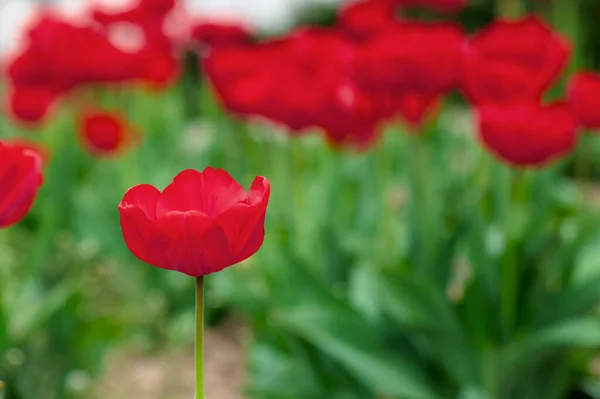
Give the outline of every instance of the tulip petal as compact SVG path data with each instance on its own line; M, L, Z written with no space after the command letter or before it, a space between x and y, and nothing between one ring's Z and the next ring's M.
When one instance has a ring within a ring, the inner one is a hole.
M156 220L156 214L157 202L161 194L159 190L152 186L147 184L142 184L129 188L119 206L119 210L132 207L138 208L143 211L147 218L154 221Z
M41 172L41 159L39 155L31 151L23 151L19 149L9 149L7 155L6 161L0 169L0 191L2 195L0 199L0 227L5 227L13 224L20 220L30 209L32 205L39 187L43 183L43 178Z
M174 211L162 217L158 223L158 228L164 235L169 244L166 250L166 261L170 269L178 271L193 277L197 277L219 271L231 264L226 237L221 228L208 216L198 211L180 212Z
M226 234L230 252L233 258L235 263L247 258L257 251L261 244L264 238L264 224L266 209L270 194L270 186L268 181L263 177L257 177L254 181L249 192L247 199L242 203L238 204L217 218L217 222Z
M120 219L123 236L127 246L134 255L141 260L151 265L166 269L173 269L168 259L167 254L169 247L169 241L165 234L161 231L155 220L151 220L145 210L140 207L130 206L124 207L120 206Z
M170 185L166 187L158 201L157 208L157 218L174 211L184 212L191 211L199 211L213 218L221 214L246 198L246 192L227 172L221 169L214 169L209 167L202 172L191 170L186 170L178 174Z
M204 275L217 272L233 264L231 254L228 247L227 236L221 227L214 220L199 212L186 212L186 220L189 237L194 253L194 261L193 268L190 273L185 270L181 270L185 273L194 276Z

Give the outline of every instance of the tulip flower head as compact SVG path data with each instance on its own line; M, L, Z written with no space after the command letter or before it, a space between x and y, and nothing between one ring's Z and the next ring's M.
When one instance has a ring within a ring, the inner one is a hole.
M155 187L145 184L133 187L128 190L119 206L122 230L125 241L132 253L142 261L161 268L178 271L193 277L198 277L213 273L240 262L255 254L263 243L265 216L270 193L270 184L265 177L256 177L247 193L225 170L209 168L201 172L194 170L186 170L177 175L162 193Z
M598 101L598 95L600 92L600 74L589 72L579 72L571 78L568 90L568 103L576 117L579 125L589 129L600 129L600 104Z
M123 151L132 141L135 134L121 115L115 113L99 111L101 112L86 113L82 116L80 122L80 138L83 145L90 153L96 156L110 156L117 155Z
M462 90L473 104L495 103L508 103L528 101L539 101L544 93L557 79L568 62L570 51L570 44L542 20L536 16L529 16L519 20L498 20L492 23L470 39L465 48L465 63L462 79Z
M19 144L13 146L12 144L0 141L0 228L4 228L14 224L21 220L30 209L33 204L39 188L43 182L42 165L43 163L41 153L32 146L26 146Z
M558 102L548 105L526 104L496 105L487 105L479 108L479 132L482 142L497 158L514 166L521 167L540 167L552 161L565 156L574 149L577 137L577 126L575 118L565 102Z

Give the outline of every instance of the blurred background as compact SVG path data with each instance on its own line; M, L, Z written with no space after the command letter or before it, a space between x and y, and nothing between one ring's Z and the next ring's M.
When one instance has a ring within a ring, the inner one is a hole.
M252 258L207 278L206 396L212 399L527 399L600 398L600 139L600 74L600 0L370 0L350 2L331 0L167 0L45 1L5 0L0 1L0 49L3 69L0 141L25 144L43 153L44 182L29 213L19 223L0 229L0 399L176 399L193 397L194 279L146 265L131 255L122 238L117 207L128 187L145 182L163 188L184 168L223 167L247 189L256 175L267 176L272 186L264 247ZM0 197L16 183L0 178Z

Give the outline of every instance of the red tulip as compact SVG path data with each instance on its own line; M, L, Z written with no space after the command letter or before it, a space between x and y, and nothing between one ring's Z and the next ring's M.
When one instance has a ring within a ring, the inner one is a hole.
M128 190L119 206L123 236L131 252L142 261L161 268L178 271L193 277L197 277L216 272L242 261L256 253L263 243L265 215L270 193L270 185L265 177L256 177L248 193L224 170L209 168L202 172L187 170L180 173L162 193L154 187L146 184L135 186Z
M566 40L553 31L541 20L533 15L517 21L496 21L474 36L469 42L465 52L466 61L462 82L462 88L466 96L475 104L491 103L503 103L519 101L538 101L551 84L557 79L567 62L569 54L569 46Z
M12 114L19 119L30 122L40 122L46 114L52 102L64 94L81 85L102 83L107 84L141 81L162 87L173 81L178 72L178 62L169 39L164 32L164 15L155 13L169 7L169 0L143 0L139 8L129 12L114 14L93 14L98 20L94 22L73 24L52 13L43 13L27 32L25 47L11 60L7 69L8 80L12 87L7 101ZM128 22L139 29L144 42L137 49L122 48L111 35L113 24Z
M335 147L349 146L359 150L366 150L379 138L380 124L385 117L384 112L390 109L390 104L386 102L386 98L373 95L360 90L354 85L348 82L339 86L338 90L320 117L317 124L324 129L328 142Z
M419 126L443 94L458 86L462 69L464 35L460 27L452 24L440 23L405 22L398 25L396 29L388 31L359 46L354 61L354 77L361 88L369 91L391 93L398 106L397 111L413 126Z
M8 114L19 121L31 123L36 123L42 121L47 115L59 95L58 92L45 86L15 86L9 93L7 101Z
M591 129L600 129L600 105L599 101L600 87L600 74L591 72L580 72L573 76L570 82L568 90L568 101L571 108L577 119L580 126Z
M326 30L309 29L300 31L282 39L238 48L218 48L210 53L205 63L205 70L212 82L222 102L230 110L241 115L259 115L288 126L293 131L298 131L318 124L319 119L347 74L344 67L344 58L349 50L348 46L340 35Z
M33 203L39 188L43 182L42 165L42 159L39 152L33 146L29 147L25 147L21 145L14 145L0 141L0 229L16 223L23 218L30 209Z
M80 122L80 138L84 147L95 156L112 156L120 154L135 138L135 134L121 115L116 113L100 111L82 114Z
M576 142L576 122L566 103L561 102L545 106L541 106L534 104L517 104L495 105L491 104L483 106L479 109L479 130L480 138L488 149L500 159L517 166L542 166L547 163L568 154L574 149Z

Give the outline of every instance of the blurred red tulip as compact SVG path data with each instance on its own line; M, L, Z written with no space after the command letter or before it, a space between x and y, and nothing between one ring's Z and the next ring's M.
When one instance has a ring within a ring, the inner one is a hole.
M568 101L571 108L577 119L580 126L591 129L600 129L600 104L599 100L600 90L600 74L592 72L579 72L572 77L568 89Z
M246 44L251 42L252 36L249 30L241 24L232 22L222 21L210 21L199 21L195 23L191 29L190 39L193 43L197 43L209 47L237 46Z
M340 62L344 44L341 38L335 35L330 35L324 31L301 31L282 39L239 48L219 48L212 51L205 63L205 70L212 82L222 102L230 110L241 115L260 115L288 126L291 130L296 131L315 125L319 117L334 94L339 81L344 73Z
M357 2L352 2L342 7L339 13L339 26L345 31L347 35L353 39L360 40L368 39L376 35L384 33L389 29L393 29L399 24L394 15L394 5L388 0L365 0Z
M67 90L77 85L88 83L100 83L125 81L137 77L139 67L131 55L115 47L103 33L91 26L71 24L52 14L44 14L29 32L29 44L22 56L32 58L36 65L44 65L45 72L44 81L39 83ZM33 78L32 74L41 74L32 70L28 79ZM23 83L17 78L16 84ZM15 70L15 73L26 72Z
M573 150L576 143L576 121L566 103L560 102L545 106L533 104L510 104L498 105L490 104L482 106L479 110L479 136L488 149L500 159L510 164L518 166L542 166L547 163L568 154Z
M8 114L16 120L29 123L37 123L43 120L60 93L44 86L16 86L9 91L7 102Z
M379 123L385 118L390 116L391 100L387 93L369 93L357 87L350 78L350 61L354 54L354 46L339 32L334 30L309 28L297 31L282 39L238 48L216 49L208 57L204 67L222 101L229 110L242 115L259 115L286 125L294 133L310 127L322 127L326 132L329 142L335 145L346 144L360 148L364 148L374 141Z
M121 115L116 113L103 111L84 113L80 118L80 138L83 145L89 152L96 156L113 156L118 155L134 141L136 134Z
M380 123L385 117L384 112L391 107L385 102L386 98L372 95L360 90L350 82L339 86L337 91L320 117L317 124L324 129L327 140L333 147L349 146L359 150L367 150L379 137L380 131L379 127Z
M8 104L12 115L21 120L35 122L41 121L46 114L52 102L63 94L80 85L102 83L109 84L137 81L144 81L154 86L163 87L172 82L178 73L178 63L172 44L163 29L165 14L172 2L162 0L142 1L136 9L114 14L95 12L96 23L81 21L77 24L69 22L50 12L44 12L28 31L24 48L9 63L7 73L12 89L9 93ZM111 29L122 27L122 22L134 24L134 28L140 30L142 38L140 45L135 48L124 46L111 35Z
M502 103L520 101L538 101L551 84L557 79L567 62L570 50L567 42L537 17L530 16L517 21L496 21L475 35L469 42L465 52L466 56L465 68L462 81L462 88L466 96L475 104L488 103Z
M129 24L141 30L143 38L140 48L130 54L131 60L137 65L138 77L155 87L162 88L167 86L175 80L179 73L179 61L175 53L174 43L165 30L167 16L175 7L175 0L140 0L134 7L123 11L108 12L96 10L92 13L95 21L102 25L109 35L112 29L117 29L124 24Z
M21 220L30 209L33 203L39 188L43 182L42 165L42 159L39 152L32 146L12 145L12 144L0 141L0 182L0 229L16 223Z
M135 186L128 190L119 206L123 236L130 251L142 261L161 268L178 271L196 277L216 272L242 261L253 255L262 245L265 233L264 226L266 211L270 193L269 181L263 177L256 177L248 193L224 170L208 168L202 172L187 170L180 173L162 193L154 187L146 184Z
M354 77L361 88L376 92L391 92L398 106L397 111L413 126L418 127L437 102L440 96L458 86L462 69L464 35L460 27L452 24L440 23L405 22L398 25L396 29L388 31L359 46L354 61Z

